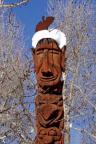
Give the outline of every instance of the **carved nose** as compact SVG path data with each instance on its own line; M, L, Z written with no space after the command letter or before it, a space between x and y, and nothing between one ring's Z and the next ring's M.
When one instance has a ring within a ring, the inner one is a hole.
M50 58L48 54L48 50L45 50L45 53L43 61L41 70L43 78L44 77L52 77L53 75L52 71L52 67L49 62L50 60Z
M53 73L49 71L45 72L42 72L42 75L45 77L52 77L53 75Z

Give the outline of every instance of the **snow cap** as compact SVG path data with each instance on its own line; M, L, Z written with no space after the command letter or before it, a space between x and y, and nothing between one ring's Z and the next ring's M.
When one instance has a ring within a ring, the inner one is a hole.
M66 37L64 33L57 29L48 29L48 26L53 22L54 18L52 17L47 17L45 20L44 17L42 17L42 21L44 22L40 22L37 26L36 29L36 33L33 35L32 40L32 44L33 48L37 48L36 47L39 41L46 38L50 38L54 40L58 43L59 48L62 49L65 45L66 47Z

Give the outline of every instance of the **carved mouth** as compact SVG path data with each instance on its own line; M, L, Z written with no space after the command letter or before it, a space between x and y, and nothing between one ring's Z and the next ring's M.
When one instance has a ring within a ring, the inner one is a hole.
M53 77L55 76L50 76L52 77L41 77L40 80L43 81L53 81L58 78L56 77L58 76Z

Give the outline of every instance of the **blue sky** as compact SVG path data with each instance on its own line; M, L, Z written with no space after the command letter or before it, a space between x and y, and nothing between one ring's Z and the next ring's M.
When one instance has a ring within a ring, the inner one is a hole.
M16 15L17 18L24 26L25 33L26 37L30 37L29 38L28 46L31 47L32 47L31 44L31 40L32 36L34 33L35 27L37 23L41 20L41 18L43 15L46 16L47 12L46 13L47 9L46 11L47 7L47 0L31 0L33 1L29 2L30 3L24 6L18 7L13 9L13 11ZM14 0L10 0L12 1Z

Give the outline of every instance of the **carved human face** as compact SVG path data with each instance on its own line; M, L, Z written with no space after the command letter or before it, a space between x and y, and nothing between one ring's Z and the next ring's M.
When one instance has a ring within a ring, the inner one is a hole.
M60 129L59 129L55 127L50 127L52 128L43 128L39 129L38 138L37 143L40 144L61 144L62 143L63 144L64 143L62 135Z
M35 68L37 80L38 83L41 87L52 86L56 85L60 80L62 72L62 70L64 67L64 56L65 50L63 49L61 50L55 42L51 40L51 42L49 43L42 43L38 45L37 45L36 49L32 50L34 51L33 53Z

